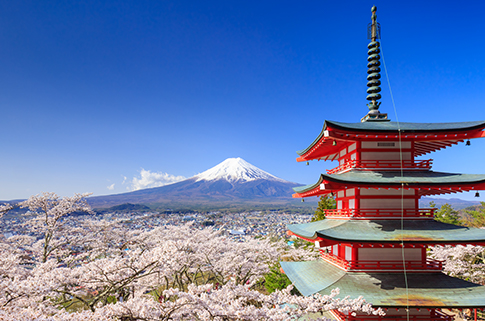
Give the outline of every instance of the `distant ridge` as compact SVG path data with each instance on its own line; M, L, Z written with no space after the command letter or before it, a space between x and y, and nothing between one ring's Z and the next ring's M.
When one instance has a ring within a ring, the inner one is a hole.
M422 197L424 198L421 198L419 203L421 208L428 208L430 202L434 202L438 208L439 207L440 207L446 203L456 210L460 210L471 206L480 205L480 200L474 201L464 200L457 198L444 199L438 198L426 197Z
M301 185L284 180L264 171L240 158L229 158L217 165L191 178L175 183L159 187L144 189L121 194L91 197L87 200L93 208L104 208L127 203L163 206L168 207L176 205L182 205L191 206L216 204L220 206L226 204L230 206L237 204L285 204L298 202L292 198L292 188Z

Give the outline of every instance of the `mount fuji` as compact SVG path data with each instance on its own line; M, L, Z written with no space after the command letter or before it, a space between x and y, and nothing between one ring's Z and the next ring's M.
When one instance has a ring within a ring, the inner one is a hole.
M184 206L227 206L256 204L267 205L287 204L294 201L291 196L293 187L301 185L284 180L264 171L240 158L229 158L212 168L185 180L168 185L120 194L92 197L88 198L90 205L95 208L104 208L127 203L135 204L156 205L165 207Z
M229 158L214 167L194 176L197 181L211 181L224 180L231 183L238 182L246 182L258 180L265 180L283 182L288 182L266 172L247 162L241 158Z

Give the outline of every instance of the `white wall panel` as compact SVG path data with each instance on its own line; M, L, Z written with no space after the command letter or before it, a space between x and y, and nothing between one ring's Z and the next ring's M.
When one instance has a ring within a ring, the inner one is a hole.
M355 199L350 199L349 202L349 208L351 209L355 209Z
M384 188L376 189L369 189L361 188L360 191L360 195L399 195L404 195L408 196L411 195L415 195L415 190L411 189L412 190L403 190L405 191L400 190L390 189L388 190Z
M361 147L364 149L374 149L378 148L387 149L391 149L396 148L394 149L399 149L399 141L390 142L388 141L383 142L371 141L363 141ZM403 149L407 149L411 148L411 142L407 141L403 141L401 145Z
M352 247L346 246L345 249L345 260L350 261L352 260Z
M360 208L363 209L399 209L402 207L407 209L411 209L415 208L415 199L403 199L402 202L400 198L394 199L368 199L360 198Z
M348 148L348 152L350 152L356 149L356 143L351 144Z
M361 155L361 160L401 160L401 153L397 152L362 152ZM403 152L402 155L402 159L405 160L411 160L412 158L411 153L407 152Z
M332 254L336 256L338 256L338 245L336 244L332 246Z
M358 248L358 261L402 261L402 248ZM406 248L404 252L406 261L420 261L422 260L420 248Z

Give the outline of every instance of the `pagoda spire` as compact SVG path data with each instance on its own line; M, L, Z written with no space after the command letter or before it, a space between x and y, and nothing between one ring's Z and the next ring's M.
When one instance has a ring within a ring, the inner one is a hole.
M368 63L367 65L368 69L367 74L368 72L367 81L368 79L367 87L369 87L367 90L368 95L366 99L371 102L367 105L370 111L361 120L361 122L372 121L388 121L387 114L380 113L379 110L381 96L379 93L382 89L380 87L381 83L379 79L381 78L380 71L380 44L378 40L380 39L380 26L376 20L376 5L371 8L372 14L372 22L368 28L368 38L372 39L368 46Z

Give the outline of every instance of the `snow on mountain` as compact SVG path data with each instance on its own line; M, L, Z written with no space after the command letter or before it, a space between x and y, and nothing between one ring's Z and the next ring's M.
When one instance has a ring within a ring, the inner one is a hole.
M241 158L229 158L219 164L193 177L198 181L206 180L205 181L225 180L231 182L246 182L261 179L282 182L288 182L268 173L247 162Z
M134 204L148 204L170 208L182 208L202 206L206 208L212 206L230 207L247 205L290 204L296 201L292 198L293 188L300 184L287 181L270 174L252 165L240 158L229 158L218 165L190 178L174 183L162 186L138 190L126 193L92 197L88 199L90 205L95 208L104 208L127 203Z

